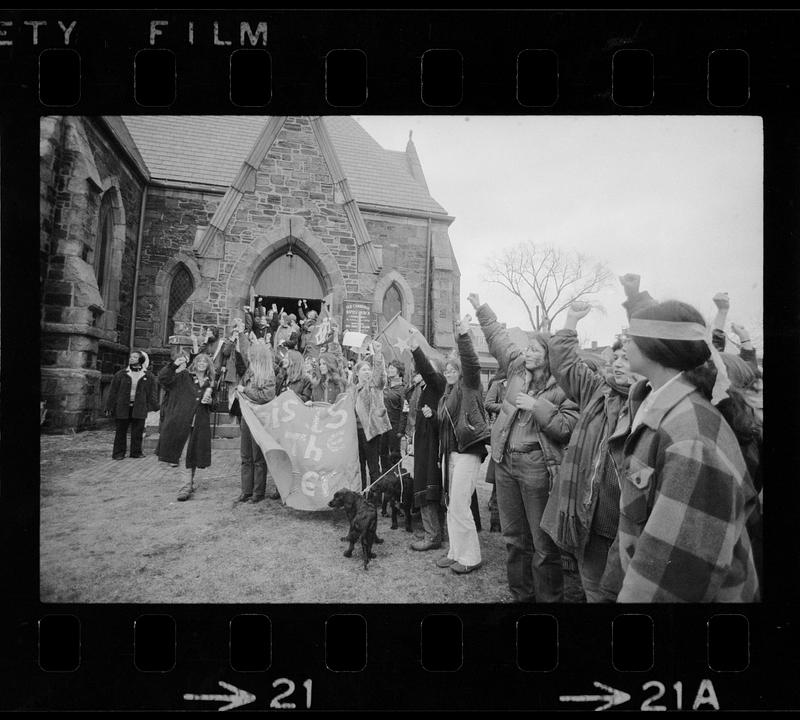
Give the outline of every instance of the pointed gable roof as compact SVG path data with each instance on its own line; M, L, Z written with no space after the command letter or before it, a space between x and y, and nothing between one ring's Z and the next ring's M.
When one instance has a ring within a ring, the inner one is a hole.
M223 190L231 185L270 118L263 116L124 116L124 120L148 169L153 180ZM416 179L410 170L407 152L385 150L350 116L325 116L323 122L356 202L372 205L446 215L445 209L432 198L424 182Z

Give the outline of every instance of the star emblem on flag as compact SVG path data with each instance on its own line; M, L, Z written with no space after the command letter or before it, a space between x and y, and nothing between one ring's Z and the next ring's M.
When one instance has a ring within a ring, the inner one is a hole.
M393 347L397 348L398 352L401 354L405 351L410 351L407 338L398 337L391 343Z

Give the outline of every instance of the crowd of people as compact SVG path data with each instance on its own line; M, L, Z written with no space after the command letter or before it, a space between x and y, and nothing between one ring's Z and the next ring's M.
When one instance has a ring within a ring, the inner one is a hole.
M419 514L423 532L410 546L419 553L448 547L432 564L462 576L481 568L480 517L476 490L484 464L492 492L489 502L490 530L503 533L509 591L515 602L563 602L565 569L576 568L587 602L752 602L760 599L762 524L762 375L747 329L733 324L739 354L727 352L726 324L730 301L724 292L713 297L717 312L709 327L697 309L679 301L658 302L640 289L638 275L621 276L629 327L614 341L606 364L581 357L577 326L592 311L588 302L572 302L560 331L530 333L525 348L517 345L493 311L473 293L468 298L499 369L484 392L468 314L456 326L456 350L444 360L422 351L419 331L409 332L413 367L398 361L385 364L381 343L373 340L357 363L345 358L334 328L320 333L320 317L301 300L297 316L258 304L233 323L227 336L210 330L202 347L196 338L192 353L181 352L154 378L145 353L131 353L129 367L115 375L106 407L117 423L113 458L125 457L127 430L131 428L131 457L140 457L144 416L159 407L158 386L165 390L157 455L180 475L179 501L193 496L197 471L211 465L211 412L222 409L239 418L238 394L259 405L290 389L306 403L333 403L345 393L353 399L363 493L408 455L413 455L413 512ZM241 421L241 502L259 503L267 495L267 462L245 423Z

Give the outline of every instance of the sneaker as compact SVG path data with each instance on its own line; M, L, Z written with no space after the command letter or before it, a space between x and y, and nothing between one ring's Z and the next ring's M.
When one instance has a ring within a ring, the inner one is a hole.
M466 565L456 562L449 567L454 572L458 574L465 574L469 573L478 568L482 565L482 561L476 564L471 566Z
M441 542L430 540L419 540L411 543L410 548L416 551L426 551L441 548Z
M245 502L251 498L253 494L249 494L243 493L237 498L236 502Z
M438 559L436 562L437 567L444 568L451 567L457 561L449 558L445 555Z

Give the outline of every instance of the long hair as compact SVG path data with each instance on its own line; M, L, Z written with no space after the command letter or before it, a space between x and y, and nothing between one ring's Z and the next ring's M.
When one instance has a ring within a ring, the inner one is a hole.
M325 352L320 354L319 361L324 362L327 368L327 374L323 377L319 370L319 362L315 372L314 381L316 385L324 381L329 386L333 385L337 388L338 392L344 392L346 388L346 383L341 374L341 368L337 356L332 353Z
M269 345L261 340L250 344L248 352L248 369L246 375L251 378L254 385L260 388L275 382L275 377L272 354Z
M446 358L444 364L444 369L446 369L448 365L453 367L457 370L460 379L462 375L462 367L461 360L457 352L451 352Z
M549 345L550 333L545 331L536 331L530 334L529 343L534 340L542 347L544 354L544 367L545 373L548 377L550 375L549 352Z
M288 361L288 366L286 369L286 384L288 385L302 379L304 373L303 364L303 358L302 354L295 350L287 350L286 358Z
M684 377L697 387L703 396L710 401L716 376L716 369L710 360L711 353L706 342L699 340L672 340L640 337L633 335L631 339L644 356L664 367L684 372ZM698 310L689 304L673 300L668 300L639 310L632 315L632 319L641 319L680 322L691 322L706 326L705 320Z
M196 367L198 360L205 359L207 365L206 374L213 386L215 379L215 370L214 365L209 355L202 353L198 353L194 358L188 370L188 371L197 376L197 367Z

